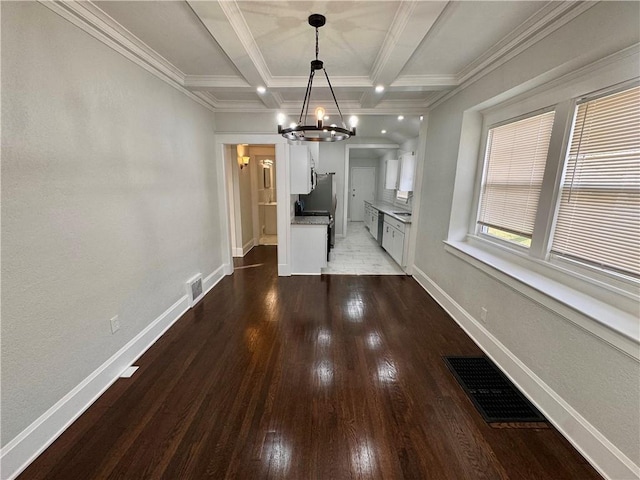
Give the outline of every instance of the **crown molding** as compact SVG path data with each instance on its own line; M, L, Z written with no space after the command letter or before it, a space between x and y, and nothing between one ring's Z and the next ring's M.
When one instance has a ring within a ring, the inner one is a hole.
M619 70L622 63L628 64L628 74L630 79L640 80L640 76L637 67L640 63L640 43L637 43L606 56L586 65L581 66L577 65L577 60L564 64L561 69L556 69L553 76L541 81L539 84L528 90L524 93L516 95L509 99L493 103L489 106L480 108L481 112L488 115L498 109L502 109L510 106L516 103L522 102L541 93L566 84L578 82L581 79L597 75L599 71L606 70L611 71L612 69Z
M478 59L470 64L457 74L458 83L456 87L427 105L428 109L434 108L458 93L555 31L583 13L595 5L598 1L588 1L584 2L551 2L516 29Z
M543 38L585 11L597 2L549 2L542 8L477 59L465 67L457 76L460 84L491 67L495 62L504 59L509 59Z
M53 1L39 0L39 3L73 24L144 69L206 108L213 111L212 105L184 87L185 74L110 17L89 0L80 2L72 1Z

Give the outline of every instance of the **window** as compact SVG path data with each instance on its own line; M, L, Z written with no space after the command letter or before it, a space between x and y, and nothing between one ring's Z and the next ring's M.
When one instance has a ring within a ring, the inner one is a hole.
M507 241L527 249L527 256L561 266L600 279L603 274L613 282L621 281L636 285L640 276L640 86L584 97L576 103L565 100L562 119L571 129L567 135L560 127L552 134L555 112L549 111L506 122L488 129L477 221L477 232L490 239ZM566 158L560 163L561 136L567 139ZM548 150L553 141L556 146L553 154ZM545 177L545 167L551 171ZM540 212L539 205L546 205ZM541 191L546 196L541 200Z
M482 233L520 244L525 247L530 247L548 152L555 112L551 111L489 129L485 159L485 171L481 191L479 216L477 222Z
M626 57L603 68L592 69L532 91L528 90L507 98L497 97L464 112L448 235L443 245L446 251L566 319L637 359L638 311L640 299L640 77L630 71L637 72L637 58ZM514 167L528 173L520 177L494 174L502 169L512 175ZM484 138L481 156L473 155L479 138ZM471 191L470 175L474 167L477 175ZM502 190L501 205L492 200ZM526 196L512 194L529 190ZM537 164L541 153L543 166ZM518 214L511 214L511 204Z
M640 86L613 94L579 103L577 107L563 177L557 217L551 252L557 256L575 259L604 269L638 277L640 270Z

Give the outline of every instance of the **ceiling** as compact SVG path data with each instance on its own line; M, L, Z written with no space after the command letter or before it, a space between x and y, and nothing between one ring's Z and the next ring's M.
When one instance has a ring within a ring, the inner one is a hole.
M217 112L275 112L282 112L298 120L308 78L310 61L315 58L315 32L306 20L311 13L326 15L327 24L319 29L319 58L323 61L345 119L354 114L360 117L359 136L388 136L395 141L418 136L419 118L438 99L513 51L535 31L567 10L568 2L514 1L298 1L98 1L91 4L104 20L133 41L183 86ZM314 82L311 112L317 103L324 105L332 121L339 118L324 76L319 71ZM378 84L385 88L380 94L374 90ZM267 89L262 95L255 89L261 86Z

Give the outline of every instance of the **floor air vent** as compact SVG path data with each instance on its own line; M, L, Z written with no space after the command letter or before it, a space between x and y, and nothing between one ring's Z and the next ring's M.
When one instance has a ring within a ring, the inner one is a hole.
M201 274L198 274L187 281L187 293L189 300L189 306L192 307L205 295L203 293L202 278Z
M520 424L530 422L546 422L545 418L489 359L484 357L444 357L444 361L487 423L494 424ZM536 425L537 428L544 425Z

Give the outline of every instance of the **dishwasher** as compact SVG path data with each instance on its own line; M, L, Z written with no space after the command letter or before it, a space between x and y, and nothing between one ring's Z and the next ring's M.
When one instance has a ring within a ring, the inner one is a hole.
M379 245L382 246L383 239L384 219L384 214L380 211L378 209L377 221L378 219L377 232L377 237L376 239Z

